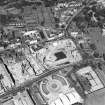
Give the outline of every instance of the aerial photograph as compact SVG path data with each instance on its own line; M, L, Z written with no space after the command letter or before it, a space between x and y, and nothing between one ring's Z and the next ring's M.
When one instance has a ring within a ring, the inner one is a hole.
M0 0L0 105L105 105L105 0Z

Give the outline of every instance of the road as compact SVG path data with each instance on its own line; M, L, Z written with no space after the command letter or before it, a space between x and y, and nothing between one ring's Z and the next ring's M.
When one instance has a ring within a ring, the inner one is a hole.
M32 80L30 80L21 85L22 86L15 87L10 90L9 90L3 94L1 96L0 94L0 98L1 100L7 96L12 95L10 94L14 94L25 89L26 88L30 87L34 82L37 82L43 79L43 78L48 76L56 72L61 70L62 69L66 67L69 67L71 65L68 65L64 66L61 68L49 70L45 73L42 74L36 78L35 78Z
M69 30L68 29L70 25L70 24L75 17L86 7L84 5L80 10L71 17L69 17L68 22L68 23L65 28L65 30Z
M91 0L87 0L87 4L86 2L87 5L83 5L80 9L81 10L79 10L71 17L69 17L68 22L68 23L65 28L66 32L67 31L70 25L70 24L75 17L82 12L83 9L89 5L92 1Z
M54 69L52 70L48 70L47 72L42 74L36 78L35 78L32 80L30 80L21 85L22 86L15 87L10 90L9 90L3 94L1 96L0 94L0 98L1 100L7 96L12 95L10 94L14 94L20 91L25 89L26 88L31 86L34 82L38 82L39 81L45 77L54 73L61 70L62 69L66 67L64 66L61 68ZM75 14L74 15L72 18L70 18L68 23L65 29L66 31L68 29L70 24L75 17L87 6L88 5L84 6ZM68 67L70 66L69 64ZM67 68L67 65L66 66Z

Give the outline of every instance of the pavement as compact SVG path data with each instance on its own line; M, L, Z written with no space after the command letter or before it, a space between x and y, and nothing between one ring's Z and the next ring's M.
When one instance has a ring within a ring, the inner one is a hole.
M62 69L66 67L69 67L71 65L67 65L61 68L49 70L46 72L40 75L36 78L35 78L32 80L30 80L26 82L20 86L16 87L13 88L4 93L5 94L0 95L0 99L2 100L4 98L9 95L14 94L25 89L26 87L30 87L34 82L38 82L39 81L45 77L54 73L61 70Z
M104 88L101 89L93 92L93 93L87 95L87 99L86 100L85 105L105 105L105 73L104 74L105 68L104 71L102 71L98 69L95 70L97 74L104 86Z
M88 95L86 101L85 100L85 105L105 105L105 88L100 90L99 90L95 92Z
M96 46L98 51L100 54L105 53L105 36L102 36L101 29L97 28L91 28L87 31L89 32L89 37L91 37L92 42L95 43Z

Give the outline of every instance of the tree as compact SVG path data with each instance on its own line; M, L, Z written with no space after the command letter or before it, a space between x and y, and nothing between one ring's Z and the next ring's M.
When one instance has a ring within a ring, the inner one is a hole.
M93 55L95 58L99 58L100 56L99 52L97 52L95 51Z
M2 80L4 78L2 74L0 74L0 80Z
M105 53L103 53L103 58L105 62Z
M92 44L91 42L90 47L92 50L96 50L97 48L95 44L93 42Z
M78 102L73 104L71 105L83 105L83 104Z
M90 82L87 77L85 77L81 75L77 75L78 80L80 84L83 88L85 91L89 91L91 89L91 85Z

